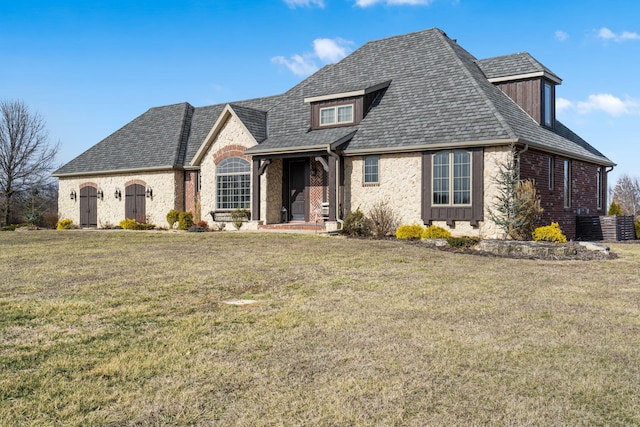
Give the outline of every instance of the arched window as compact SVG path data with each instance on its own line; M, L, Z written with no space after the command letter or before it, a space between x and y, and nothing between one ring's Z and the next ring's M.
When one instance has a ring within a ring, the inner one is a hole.
M218 163L216 171L217 190L216 205L216 209L221 210L250 209L250 175L251 165L249 161L239 157L229 157Z

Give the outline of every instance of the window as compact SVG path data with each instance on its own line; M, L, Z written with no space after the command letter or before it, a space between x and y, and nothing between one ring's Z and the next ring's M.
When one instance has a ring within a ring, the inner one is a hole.
M433 205L471 205L471 153L464 151L447 151L438 153L433 156L432 176L433 194Z
M596 174L596 185L597 209L602 209L602 168L598 166Z
M549 156L548 161L548 186L549 190L553 190L554 188L554 158L551 156Z
M569 160L565 160L564 163L564 208L571 208L571 163Z
M342 124L351 123L354 121L353 109L353 105L341 105L343 106L329 107L320 109L320 125L323 126L338 124Z
M551 84L547 82L544 82L544 104L543 102L544 109L543 114L544 124L549 127L553 127L553 108L554 104L553 97L553 88Z
M367 156L364 160L364 184L375 184L379 183L379 156Z
M217 197L216 208L221 210L250 209L250 170L251 166L249 161L238 157L231 157L221 161L217 166L216 176L217 186Z

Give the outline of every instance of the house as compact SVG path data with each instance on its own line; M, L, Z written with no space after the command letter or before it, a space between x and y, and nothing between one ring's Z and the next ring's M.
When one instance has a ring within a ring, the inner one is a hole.
M615 164L555 118L555 93L561 79L529 54L522 53L480 60L476 59L442 31L436 28L369 42L339 62L325 67L281 95L197 108L185 103L152 108L53 173L59 180L59 215L85 227L103 227L128 217L163 225L169 209L187 210L209 221L224 221L230 211L243 207L251 212L249 227L255 228L284 223L320 223L328 230L337 229L347 212L359 208L366 213L378 202L386 202L402 223L436 224L450 229L453 234L494 238L500 233L487 214L495 198L497 165L509 156L511 143L517 147L521 178L534 178L544 211L543 222L558 221L568 237L574 237L577 214L604 214L607 173Z

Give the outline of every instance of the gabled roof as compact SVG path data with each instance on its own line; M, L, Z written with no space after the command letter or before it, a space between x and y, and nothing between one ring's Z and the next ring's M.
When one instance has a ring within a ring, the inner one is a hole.
M152 108L60 168L54 172L52 176L65 176L84 175L172 169L187 166L191 161L223 111L226 104L221 104L196 108L187 103ZM259 98L234 103L234 109L250 132L258 142L266 137L266 112L258 109L268 109L280 96L271 97Z
M503 81L514 80L535 77L545 77L559 85L563 81L558 76L526 52L522 52L513 54L479 60L478 64L485 74L488 80L493 83Z

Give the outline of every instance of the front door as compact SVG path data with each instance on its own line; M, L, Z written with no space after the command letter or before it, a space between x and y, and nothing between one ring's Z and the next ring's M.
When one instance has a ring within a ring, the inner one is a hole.
M306 198L307 178L307 163L304 159L300 161L292 161L288 162L288 171L289 181L288 185L289 207L290 217L292 221L306 221L306 206L307 202Z
M91 186L87 186L80 189L80 227L97 227L97 189Z
M138 184L133 184L126 187L125 192L125 217L128 219L135 219L138 223L146 223L145 186Z

